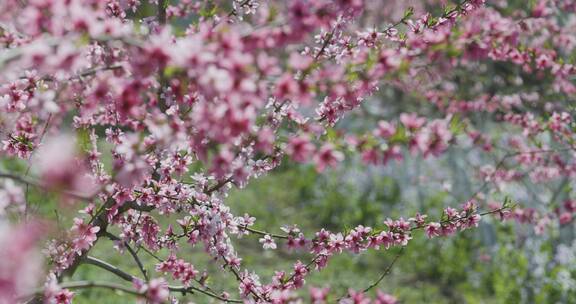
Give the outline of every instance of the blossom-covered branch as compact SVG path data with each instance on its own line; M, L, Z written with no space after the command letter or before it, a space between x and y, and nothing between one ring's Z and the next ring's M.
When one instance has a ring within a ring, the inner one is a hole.
M562 205L556 203L561 187L551 194L549 205L538 210L512 205L505 186L527 182L543 183L575 177L576 126L573 107L576 37L565 14L576 11L575 1L537 1L535 5L508 8L481 0L415 2L414 6L392 11L386 4L362 0L227 1L7 0L0 2L0 221L13 222L0 227L0 245L15 242L15 246L0 246L2 255L15 260L13 266L0 262L0 302L71 303L73 290L100 288L122 291L152 303L164 303L193 292L226 302L285 303L302 298L300 293L310 272L322 270L335 255L408 246L414 231L423 229L428 238L452 235L477 226L482 216L493 214L533 226L539 234L551 225L570 225L576 212L574 200L566 199ZM281 233L268 232L251 214L238 215L228 200L233 188L242 191L250 182L286 166L310 165L320 174L351 164L383 170L387 166L432 158L437 166L457 152L464 153L470 169L464 170L479 186L460 209L445 206L439 219L430 222L425 214L388 220L370 227L362 225L336 233L323 229L314 233L294 226L284 226ZM237 239L252 234L245 242L266 250L294 250L311 257L308 263L297 261L290 272L278 270L272 278L262 280L236 250ZM236 295L212 290L207 283L206 267L190 257L186 249L197 247L235 282ZM114 241L114 254L129 253L139 272L138 277L96 257L93 248L105 246L104 238ZM89 281L67 282L84 265L93 265L133 284L132 288L117 283ZM9 237L52 217L33 205L47 204L56 199L60 211L49 228L18 239ZM372 285L359 292L350 290L343 302L365 303L365 293L375 288L390 272L403 249ZM17 251L39 264L34 246L42 247L47 260L47 274L36 267L26 268ZM327 289L313 289L310 295L314 304L332 300ZM377 291L375 303L394 303L391 296ZM154 268L139 257L142 250L154 258ZM40 283L27 277L45 277L45 288L34 290Z

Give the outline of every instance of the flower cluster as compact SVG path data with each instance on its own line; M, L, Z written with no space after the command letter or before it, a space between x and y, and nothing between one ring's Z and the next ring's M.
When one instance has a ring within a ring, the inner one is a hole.
M174 256L170 256L168 259L160 263L156 267L156 271L163 273L171 273L173 278L180 281L185 285L189 285L194 278L199 274L192 264L185 262L181 259L178 259Z

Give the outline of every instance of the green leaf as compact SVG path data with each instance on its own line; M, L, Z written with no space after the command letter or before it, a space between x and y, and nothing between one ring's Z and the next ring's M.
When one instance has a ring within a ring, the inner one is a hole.
M171 77L178 73L179 72L183 70L179 68L174 66L167 66L164 70L164 76L167 77Z
M402 19L403 20L405 20L411 17L414 13L414 7L410 6L404 13L404 15Z
M90 132L88 128L79 128L81 129L77 129L77 136L76 134L77 140L77 144L80 151L87 153L91 150L91 147Z
M200 10L199 15L206 18L211 18L215 16L217 14L218 10L218 6L211 4L208 5Z
M465 125L461 119L459 114L454 115L450 121L450 123L449 128L452 133L456 135L460 134L463 132Z

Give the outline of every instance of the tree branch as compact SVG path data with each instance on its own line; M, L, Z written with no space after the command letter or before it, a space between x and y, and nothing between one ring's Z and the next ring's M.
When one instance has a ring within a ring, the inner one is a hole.
M166 9L167 3L168 5L167 0L158 0L157 11L157 15L158 21L161 25L165 25L167 21Z
M207 290L205 290L192 286L187 287L185 286L168 286L169 290L173 292L192 293L195 291L219 300L224 302L233 303L243 303L244 301L236 299L229 299L225 298Z
M84 259L84 263L96 266L108 271L127 281L132 282L135 280L142 280L106 262L90 256L88 256ZM235 303L242 303L243 301L235 299L228 299L212 292L208 290L204 290L200 288L193 286L168 286L168 289L172 292L189 293L198 292L208 296L212 297L221 301Z
M115 290L124 292L138 296L144 296L143 292L140 292L135 289L115 283L99 281L76 281L74 282L65 282L58 285L62 288L67 289L75 289L98 288L102 288ZM33 295L41 295L44 293L44 289L39 289L34 292Z
M259 230L245 226L242 226L241 229L263 236L268 235L271 237L275 238L284 239L288 239L289 237L290 236L271 233L267 233L269 232Z
M383 278L391 272L392 268L402 255L403 255L405 247L401 247L399 252L396 255L392 261L386 268L385 270L379 278L373 283L369 286L363 290L363 292L367 292L378 285L383 279Z
M127 281L132 282L136 279L139 279L134 276L122 270L115 266L91 256L87 256L84 260L83 263L96 266L106 270L110 272Z
M148 282L149 278L146 270L137 253L127 242L123 241L118 237L106 231L105 236L107 236L110 240L117 241L122 241L124 246L125 246L128 251L132 256L138 267L146 280Z

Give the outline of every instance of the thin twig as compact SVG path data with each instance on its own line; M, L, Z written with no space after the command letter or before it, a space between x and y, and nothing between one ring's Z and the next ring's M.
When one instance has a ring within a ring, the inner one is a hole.
M392 268L402 255L403 255L405 247L401 247L399 252L396 255L392 261L378 279L369 286L363 290L364 293L367 292L378 285L383 279L383 278L391 272Z
M147 282L149 279L149 278L146 270L142 262L137 254L133 249L128 243L124 242L124 245L128 251L132 256L138 267L146 280Z
M259 230L245 226L242 226L241 229L257 234L263 236L269 235L271 237L281 239L289 239L289 236L285 235L282 235Z
M220 296L214 293L207 290L203 290L203 289L192 286L187 287L185 286L168 286L169 290L175 292L188 293L192 293L192 291L196 291L214 298L224 302L233 303L243 303L244 301L236 299L229 299L222 296Z
M378 279L375 281L370 285L363 290L363 293L365 293L379 285L384 278L385 277L390 273L392 269L395 264L403 254L404 252L405 247L401 247L400 250L395 256L392 261L385 269ZM348 293L338 298L337 301L338 302L348 297Z

